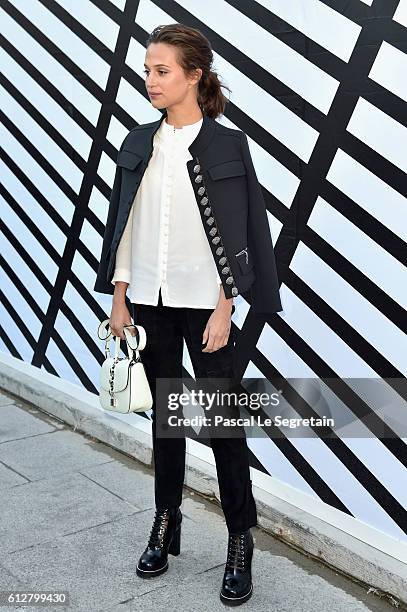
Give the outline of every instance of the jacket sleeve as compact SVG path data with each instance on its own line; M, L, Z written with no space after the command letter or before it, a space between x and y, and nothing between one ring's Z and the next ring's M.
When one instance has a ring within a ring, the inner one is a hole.
M102 250L99 262L96 279L94 287L94 291L101 293L113 294L115 288L113 283L107 281L107 271L109 263L110 249L115 229L120 198L121 180L121 167L116 165L115 175L109 203L107 219L104 234L102 246Z
M260 317L265 317L282 310L282 306L280 296L276 262L265 202L260 184L257 177L251 156L246 134L242 131L241 142L243 159L246 169L248 188L249 207L248 214L248 248L253 258L256 279L250 289L251 303L254 314Z

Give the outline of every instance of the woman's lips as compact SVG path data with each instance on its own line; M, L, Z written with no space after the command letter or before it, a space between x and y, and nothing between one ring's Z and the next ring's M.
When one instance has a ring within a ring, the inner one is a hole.
M150 93L150 95L149 93L150 97L156 97L162 94L158 93Z

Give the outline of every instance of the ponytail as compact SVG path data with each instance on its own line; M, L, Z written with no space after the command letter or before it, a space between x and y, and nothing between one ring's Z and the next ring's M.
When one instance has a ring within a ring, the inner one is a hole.
M223 93L221 88L226 87L230 92L229 88L221 84L218 75L215 71L210 70L203 73L198 86L198 103L201 109L205 114L214 119L221 115L223 115L228 99Z

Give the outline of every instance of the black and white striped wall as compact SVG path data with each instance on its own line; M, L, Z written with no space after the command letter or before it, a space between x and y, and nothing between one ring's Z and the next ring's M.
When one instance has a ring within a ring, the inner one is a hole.
M397 417L389 424L376 408L374 397L360 397L352 386L352 378L386 378L387 391L404 411L406 398L399 381L407 375L406 304L407 172L407 0L207 0L155 0L1 0L1 275L0 350L52 374L96 392L103 347L96 337L97 324L110 313L111 297L92 292L119 145L131 127L160 117L146 96L143 69L146 36L157 24L183 22L200 28L212 42L216 68L233 92L222 123L246 131L259 180L263 187L278 261L284 310L259 329L247 303L239 295L233 321L240 331L237 345L239 370L247 377L324 378L338 382L329 389L344 414L359 422L360 437L322 437L314 430L307 439L269 436L249 440L254 483L400 559L407 559L407 444ZM193 451L212 461L210 448L195 441ZM303 397L301 417L316 414L316 407ZM139 426L148 424L148 415L123 417ZM192 373L188 355L185 351L185 370Z

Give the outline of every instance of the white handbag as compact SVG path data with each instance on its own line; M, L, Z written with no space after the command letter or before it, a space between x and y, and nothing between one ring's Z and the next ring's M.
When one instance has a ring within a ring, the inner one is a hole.
M119 357L121 336L116 336L114 357L110 355L109 343L113 335L109 325L109 319L105 319L98 327L98 337L105 341L105 359L100 370L100 384L99 401L103 409L120 413L143 412L152 408L153 402L151 391L142 361L139 352L143 350L146 344L146 333L144 327L137 325L126 325L123 329L125 335L128 354L128 357ZM129 332L128 327L135 327L138 340ZM108 331L104 333L102 329L108 327Z

